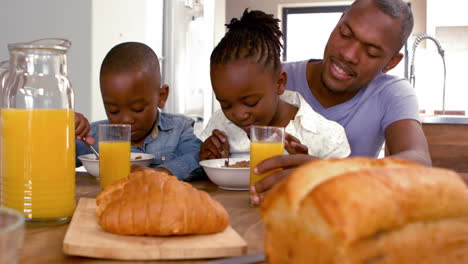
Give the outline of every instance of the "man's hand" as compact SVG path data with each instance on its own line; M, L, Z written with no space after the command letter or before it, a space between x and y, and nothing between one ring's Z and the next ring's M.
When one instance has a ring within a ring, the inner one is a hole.
M259 181L251 187L251 195L252 193L251 201L255 204L259 204L265 195L274 185L278 183L289 175L293 170L299 166L304 164L312 160L317 160L318 158L309 155L303 154L298 154L294 155L281 155L270 158L263 161L258 164L254 169L254 174L261 174L266 173L273 170L282 169Z
M216 129L212 131L212 135L205 140L202 144L200 150L200 160L215 159L222 158L228 158L230 153L228 139L226 134L222 131Z

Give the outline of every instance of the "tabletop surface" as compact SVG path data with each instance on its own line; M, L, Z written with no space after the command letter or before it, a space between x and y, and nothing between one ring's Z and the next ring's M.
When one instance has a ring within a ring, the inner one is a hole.
M263 224L259 215L258 208L250 206L248 192L246 191L229 191L220 189L208 180L192 182L192 185L199 189L207 192L215 199L222 203L229 213L232 227L244 238L248 245L248 254L258 253L262 251L263 247ZM62 252L62 245L64 237L68 227L68 223L64 225L47 227L27 227L25 231L25 238L20 263L100 263L121 262L102 259L97 259L69 256ZM76 179L76 193L77 199L82 197L95 198L100 191L99 185L95 178L84 172L77 172ZM121 263L203 263L208 260L200 260L192 261L182 260L180 261L126 261ZM460 173L464 181L468 183L468 173Z
M263 248L263 224L259 215L258 208L250 206L248 192L246 191L229 191L220 189L208 180L200 181L191 182L196 188L207 192L215 199L224 205L230 216L231 225L244 239L248 245L248 254L261 252ZM25 238L20 263L99 263L120 262L104 259L96 259L72 256L69 256L63 253L62 246L63 240L69 224L64 225L45 227L26 227L25 234ZM77 199L84 197L95 198L100 191L99 185L95 178L84 172L77 172L76 179L76 193ZM182 260L180 261L126 261L123 263L202 263L208 260L202 260L192 261Z

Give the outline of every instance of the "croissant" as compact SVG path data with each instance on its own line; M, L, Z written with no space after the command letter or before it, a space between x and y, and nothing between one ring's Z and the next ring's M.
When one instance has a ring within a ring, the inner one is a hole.
M261 208L262 217L265 222L265 251L270 264L280 263L353 264L385 264L389 263L410 264L468 263L468 190L458 174L450 170L426 167L407 161L395 159L347 158L315 161L304 165L294 171L287 179L276 186L266 196Z
M105 188L96 198L97 210L96 212L99 218L99 225L107 232L125 235L154 235L161 236L214 233L223 231L229 225L229 217L225 209L221 204L210 197L206 192L198 190L187 183L180 181L175 177L163 172L148 169L132 173L127 177L119 180Z

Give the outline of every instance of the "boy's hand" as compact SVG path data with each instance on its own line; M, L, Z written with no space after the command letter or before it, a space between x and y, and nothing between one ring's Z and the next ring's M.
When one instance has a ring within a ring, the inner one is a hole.
M209 137L202 143L200 151L200 160L214 159L223 158L227 158L230 153L228 139L226 134L222 131L215 129L210 137Z
M289 175L295 168L312 160L317 160L318 158L309 155L303 154L298 154L294 155L281 155L270 158L265 160L261 162L253 169L256 174L262 174L275 169L281 169L280 171L276 172L261 180L256 183L251 187L251 191L252 195L251 200L253 203L258 205L266 194L274 185L278 183Z
M87 136L90 130L90 125L87 119L81 113L75 112L75 131L76 139L81 140L81 139L85 139L88 143L92 145L95 144L95 140L91 137Z
M285 133L285 148L288 152L290 154L308 154L308 147L302 144L301 144L300 140L288 133Z

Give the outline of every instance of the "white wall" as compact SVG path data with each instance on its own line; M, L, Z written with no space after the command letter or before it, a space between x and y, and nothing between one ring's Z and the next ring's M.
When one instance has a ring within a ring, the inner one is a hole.
M214 45L215 47L224 36L226 32L226 26L225 28L226 20L226 1L228 0L216 0L215 12L214 29ZM218 101L214 98L214 94L212 92L212 111L214 112L220 109L220 105Z
M447 0L443 1L427 0L427 14L428 18L427 33L435 35L436 31L436 27L447 26L468 26L468 17L466 14L468 7L468 1L464 0Z
M143 42L152 48L158 56L162 56L162 40L163 18L163 0L96 0L92 2L92 51L91 76L92 120L95 121L107 118L106 117L102 102L99 86L99 73L102 60L110 49L114 46L122 42L133 41Z
M176 113L180 113L192 116L203 117L205 124L210 117L213 110L213 94L209 74L209 59L212 51L215 45L224 34L224 30L225 0L207 0L194 2L192 7L186 5L185 1L179 0L166 0L166 30L164 38L164 52L166 56L164 80L170 87L170 94L165 109L167 112ZM196 124L195 133L199 133L199 129Z
M226 24L234 17L240 18L245 8L261 10L267 13L280 17L279 7L282 5L293 5L304 6L318 4L325 4L351 2L347 0L226 0ZM415 23L413 31L413 35L418 35L421 33L426 32L426 0L408 0L405 2L411 2ZM466 1L464 0L450 0L453 1ZM433 1L444 2L439 0L431 0Z
M35 39L48 37L63 38L69 39L72 43L71 47L68 54L68 70L69 76L75 95L75 109L83 113L88 116L91 114L91 77L90 73L91 57L91 0L42 0L38 1L34 0L2 0L0 10L0 60L8 59L9 56L7 48L7 43L28 42Z
M114 45L126 41L139 41L148 44L160 57L162 53L163 0L39 0L2 0L0 11L0 60L8 59L7 43L12 43L29 41L40 38L50 37L67 38L73 43L68 55L68 68L69 76L75 95L75 110L87 116L90 121L94 121L106 118L102 103L99 87L99 71L101 62L105 55Z
M307 5L313 3L322 2L337 2L330 0L226 0L226 23L229 23L233 17L239 18L242 14L245 8L256 10L261 10L269 14L273 14L278 17L278 6L284 4L300 4Z

